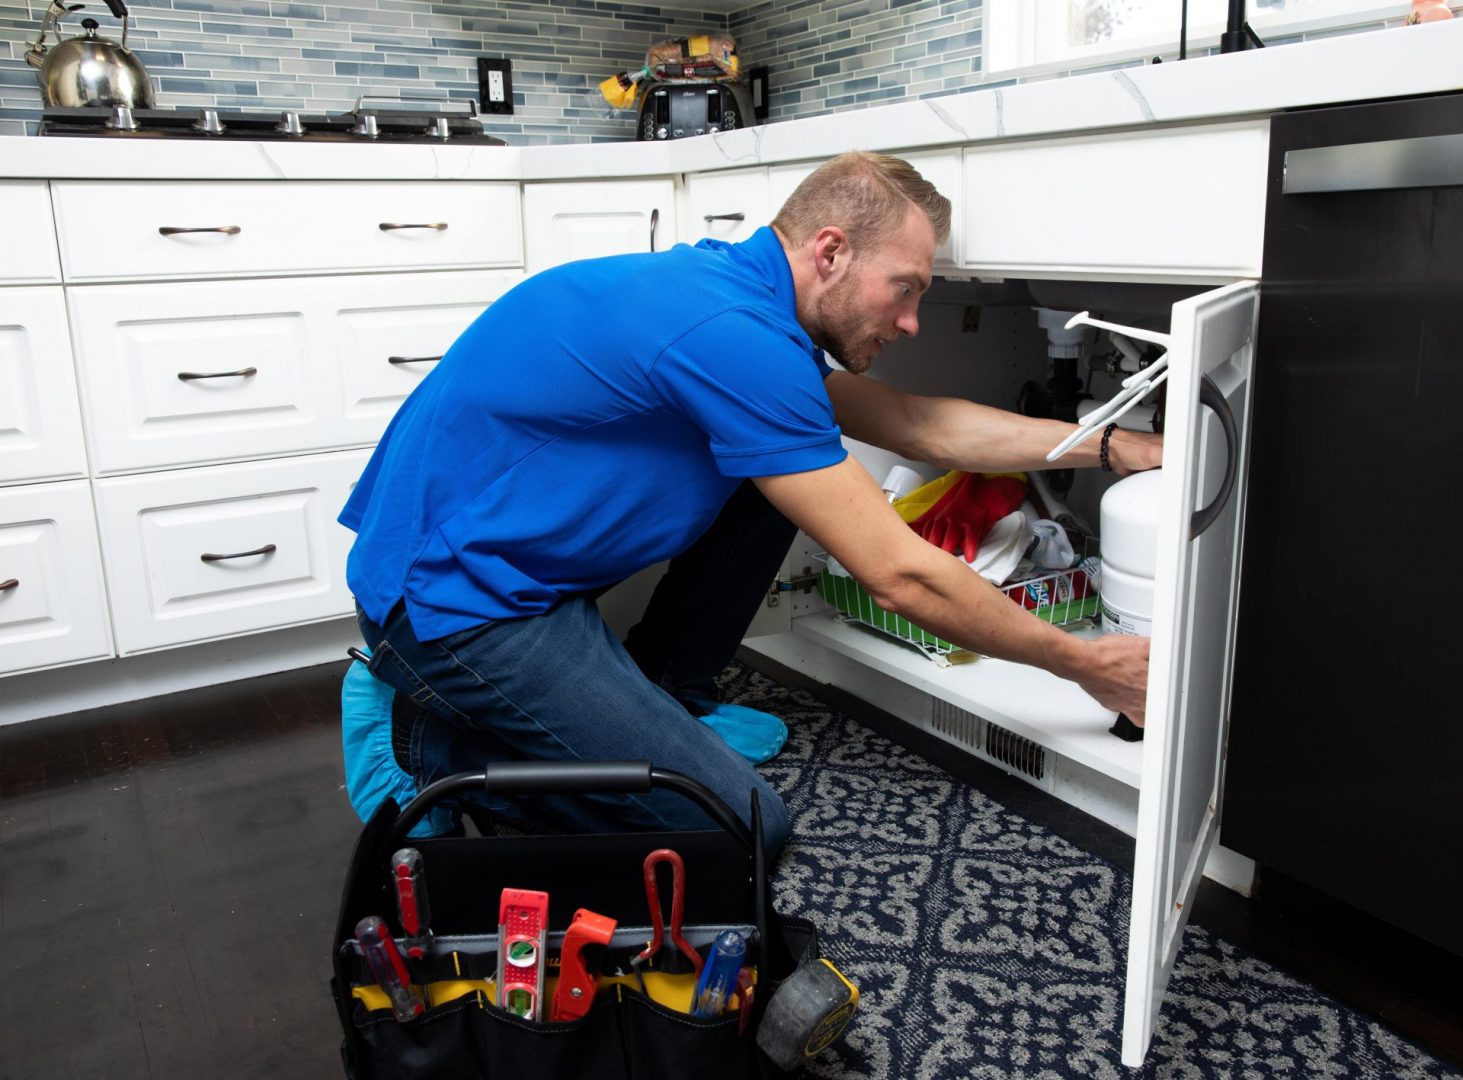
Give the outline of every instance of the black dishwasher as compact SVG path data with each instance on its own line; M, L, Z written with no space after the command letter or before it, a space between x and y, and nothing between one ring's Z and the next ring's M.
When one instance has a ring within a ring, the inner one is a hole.
M1452 951L1463 955L1463 707L1463 574L1458 571L1463 411L1463 93L1289 113L1273 118L1247 508L1221 843L1271 868Z

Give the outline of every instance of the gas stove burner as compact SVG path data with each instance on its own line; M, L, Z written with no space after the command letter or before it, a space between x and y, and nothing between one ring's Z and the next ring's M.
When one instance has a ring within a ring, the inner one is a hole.
M189 138L215 141L256 140L506 145L504 141L484 133L474 100L457 101L361 98L352 112L333 114L307 114L295 111L250 111L203 108L45 107L39 134L50 136L102 136L136 138Z

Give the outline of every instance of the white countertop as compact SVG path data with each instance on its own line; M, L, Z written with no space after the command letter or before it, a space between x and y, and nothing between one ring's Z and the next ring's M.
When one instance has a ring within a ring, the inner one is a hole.
M534 147L380 145L8 136L0 138L0 177L183 179L431 179L528 180L662 175L820 158L855 148L895 150L1263 115L1286 108L1463 89L1463 18L1447 22L1392 28L1258 50L999 87L770 124L740 131L662 143L623 142Z

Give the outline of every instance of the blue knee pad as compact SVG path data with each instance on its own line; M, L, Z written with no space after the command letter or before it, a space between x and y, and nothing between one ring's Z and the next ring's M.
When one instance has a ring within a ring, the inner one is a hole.
M784 747L788 734L786 724L775 715L738 705L694 698L693 703L707 711L699 719L721 735L728 745L753 764L760 764L774 757Z
M363 663L353 662L343 678L341 693L341 731L346 787L350 803L362 822L366 822L386 798L392 798L399 807L404 807L419 793L416 781L397 763L392 746L392 706L396 692L391 686L373 676ZM453 831L458 825L458 815L441 806L432 808L407 835L414 837L429 837Z

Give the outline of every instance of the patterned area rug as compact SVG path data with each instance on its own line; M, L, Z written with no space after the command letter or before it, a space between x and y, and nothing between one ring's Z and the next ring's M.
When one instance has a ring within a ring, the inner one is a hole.
M1120 1064L1120 1029L1131 882L1128 873L1026 820L917 755L828 708L803 690L791 690L737 664L722 679L726 699L782 715L791 731L788 746L763 770L788 802L794 837L778 864L773 885L779 911L807 916L818 925L824 953L861 989L860 1009L845 1035L807 1070L818 1077L880 1080L1044 1080L1071 1077L1350 1077L1388 1079L1460 1076L1383 1027L1193 925L1187 929L1147 1063L1139 1072Z

